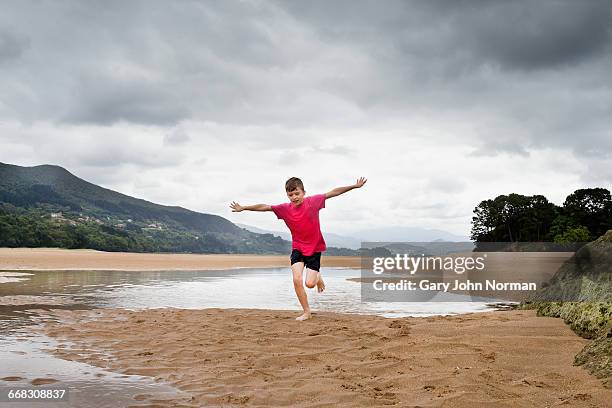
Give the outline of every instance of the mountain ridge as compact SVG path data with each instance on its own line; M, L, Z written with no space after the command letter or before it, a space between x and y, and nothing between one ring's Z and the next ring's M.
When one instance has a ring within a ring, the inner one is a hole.
M83 246L75 243L76 236L86 235L101 235L120 244L112 246L112 250L136 250L157 249L163 252L244 253L287 253L291 243L270 234L257 234L241 228L221 216L193 211L179 206L165 206L99 186L80 178L61 166L47 164L28 167L0 162L0 209L4 219L4 235L11 233L14 239L8 243L0 241L0 245L11 246L38 246L36 240L22 239L19 234L24 226L33 229L32 233L37 234L36 228L46 230L52 235L61 230L62 242L70 247L89 247L93 249L110 250L103 245ZM153 245L157 238L173 243L168 245ZM54 242L52 238L45 238L44 243Z

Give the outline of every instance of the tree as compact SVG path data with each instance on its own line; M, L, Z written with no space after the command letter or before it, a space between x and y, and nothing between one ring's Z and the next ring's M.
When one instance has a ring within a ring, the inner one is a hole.
M496 241L492 233L499 223L498 220L500 212L494 201L489 199L481 201L474 211L475 216L472 219L471 239L475 241Z
M591 235L595 237L603 235L607 230L612 229L612 201L610 191L604 188L591 188L587 189L579 189L568 195L563 205L564 213L574 225L579 225L587 227Z
M567 230L561 234L557 234L554 238L554 242L559 243L572 243L589 242L592 238L588 229L584 226L580 226L575 228L571 228Z
M547 237L552 224L559 212L559 208L555 204L549 202L543 195L526 196L514 193L507 195L501 195L492 200L484 200L474 210L475 215L472 219L471 239L480 242L513 242L518 241L527 242L542 241Z

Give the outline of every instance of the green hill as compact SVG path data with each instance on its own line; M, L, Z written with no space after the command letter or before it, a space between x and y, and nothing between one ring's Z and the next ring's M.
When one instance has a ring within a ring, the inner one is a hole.
M192 211L181 207L160 205L113 191L88 182L74 175L62 167L50 165L26 167L0 163L0 246L19 247L54 246L72 248L90 248L109 251L224 253L287 253L290 247L289 242L269 234L257 234L238 227L223 217Z

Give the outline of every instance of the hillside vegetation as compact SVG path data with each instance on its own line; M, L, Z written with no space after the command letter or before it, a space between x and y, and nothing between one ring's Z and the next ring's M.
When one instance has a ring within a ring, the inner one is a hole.
M164 206L128 196L90 183L75 176L62 167L48 165L24 167L0 163L0 246L11 247L38 247L87 248L110 251L218 253L288 253L291 243L270 234L257 234L238 227L226 219L216 215L200 213L176 206Z

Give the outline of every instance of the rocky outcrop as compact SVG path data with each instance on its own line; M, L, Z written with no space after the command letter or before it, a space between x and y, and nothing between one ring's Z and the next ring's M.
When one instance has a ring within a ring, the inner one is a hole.
M523 302L520 308L537 309L538 315L562 318L579 335L593 340L575 357L574 364L582 366L598 378L602 379L605 386L612 389L612 230L608 230L605 235L579 249L574 256L567 261L552 278L549 285L538 292L528 301Z

